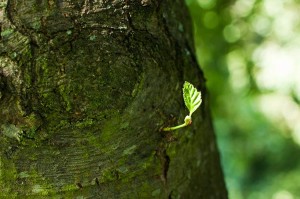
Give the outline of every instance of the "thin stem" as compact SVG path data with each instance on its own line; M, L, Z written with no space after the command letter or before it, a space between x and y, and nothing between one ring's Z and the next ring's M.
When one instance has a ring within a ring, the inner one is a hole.
M163 131L170 131L178 129L189 125L190 124L183 123L183 124L173 127L169 127L163 128Z

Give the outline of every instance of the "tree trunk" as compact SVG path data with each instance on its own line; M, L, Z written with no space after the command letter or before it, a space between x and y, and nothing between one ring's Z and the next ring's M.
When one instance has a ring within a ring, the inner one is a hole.
M208 107L207 94L204 87L204 79L195 59L191 33L191 23L183 0L55 0L0 0L0 20L1 26L0 55L0 147L0 198L177 198L227 198ZM169 133L160 132L161 127L182 123L187 111L184 106L181 89L185 79L195 85L202 91L203 102L199 110L194 113L192 126Z

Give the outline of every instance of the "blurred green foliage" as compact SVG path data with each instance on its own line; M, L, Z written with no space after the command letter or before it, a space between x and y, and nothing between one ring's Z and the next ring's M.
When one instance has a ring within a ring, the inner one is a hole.
M194 30L197 56L207 80L216 133L222 158L222 163L230 199L300 199L300 193L300 54L300 17L299 13L300 7L299 0L186 0L194 22Z

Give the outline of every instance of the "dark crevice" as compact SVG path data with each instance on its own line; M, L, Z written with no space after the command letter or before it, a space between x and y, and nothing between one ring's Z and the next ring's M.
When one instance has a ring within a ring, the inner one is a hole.
M95 178L95 182L97 186L100 186L100 182L99 182L98 178Z
M170 158L167 154L165 150L164 153L164 159L163 168L163 172L164 178L167 184L167 176L169 168L170 160Z
M172 190L168 196L168 199L172 199L172 195L173 191Z
M162 169L161 179L167 191L167 184L168 178L167 180L168 174L168 173L170 162L170 158L167 154L166 149L164 144L162 144L156 151L156 156L159 158L161 163Z
M83 185L79 182L75 184L77 185L76 186L80 189L84 188L83 187Z
M9 88L8 83L7 77L6 77L3 75L1 69L0 71L0 90L1 94L0 99L2 99L2 100L7 97L11 95L12 93L11 89Z
M2 29L2 24L0 22L0 42L2 39L2 35L1 37L2 33L1 35Z
M12 18L11 11L10 13L11 7L11 1L9 0L7 1L6 10L5 8L6 15L10 23L14 25Z

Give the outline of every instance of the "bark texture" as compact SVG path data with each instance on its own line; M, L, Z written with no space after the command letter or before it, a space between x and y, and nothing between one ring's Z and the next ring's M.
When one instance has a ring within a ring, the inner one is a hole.
M183 0L30 0L0 0L0 23L1 27L0 54L0 192L1 198L158 198L227 198L216 145L210 118L203 76L194 57L190 20ZM160 127L182 123L187 111L184 106L181 88L185 80L191 82L201 90L204 99L200 109L194 113L192 126L170 133L159 132Z

